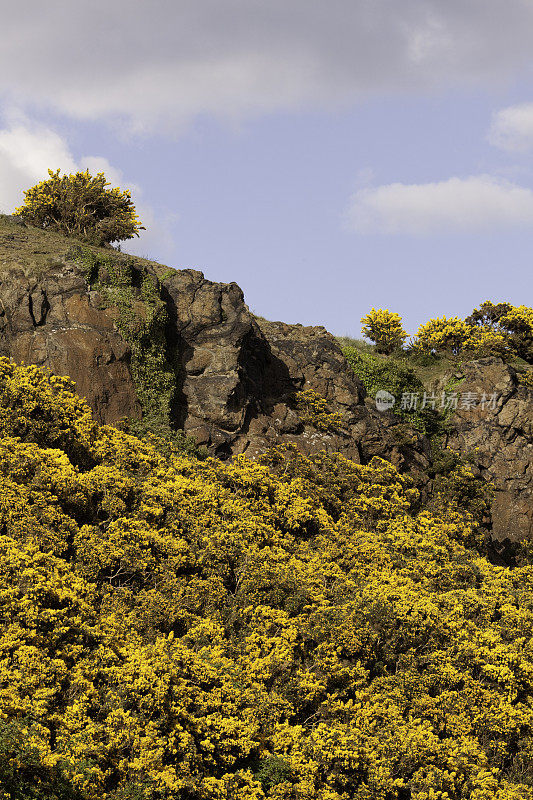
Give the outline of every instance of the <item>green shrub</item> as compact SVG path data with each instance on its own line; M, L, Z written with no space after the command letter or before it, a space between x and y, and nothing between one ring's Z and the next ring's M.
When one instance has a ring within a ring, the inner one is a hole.
M292 771L289 764L283 759L273 754L262 759L259 765L259 769L256 775L257 779L261 784L264 791L268 791L272 787L285 782L290 782L292 778Z
M394 395L396 402L393 408L394 413L402 417L418 430L425 433L433 433L438 425L438 413L427 404L423 409L424 385L412 369L400 365L394 361L386 359L348 347L343 350L345 357L356 375L363 383L368 395L373 398L379 390L384 390ZM411 403L405 401L407 395L416 395L418 399L416 405L411 408L405 407Z
M207 448L198 444L193 436L188 435L181 429L173 429L169 422L159 417L154 416L138 420L125 420L118 428L147 442L158 452L168 458L178 455L183 455L203 460L208 456Z

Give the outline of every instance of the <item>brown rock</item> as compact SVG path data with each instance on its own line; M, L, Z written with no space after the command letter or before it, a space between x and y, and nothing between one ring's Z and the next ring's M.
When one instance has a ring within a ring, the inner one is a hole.
M380 455L393 458L400 468L422 474L422 465L428 465L427 444L419 435L412 447L399 446L393 432L398 420L392 415L380 415L371 404L365 405L362 385L355 379L334 338L325 329L258 320L247 309L241 289L235 284L215 284L193 269L172 271L141 259L133 259L134 271L133 285L140 287L146 272L158 279L161 297L166 304L169 320L166 331L168 357L176 367L176 392L172 408L172 423L195 436L198 441L223 458L244 451L252 457L281 442L295 442L303 451L337 450L358 461ZM69 256L73 243L43 231L20 227L8 218L0 218L0 254L5 253L0 279L0 352L20 361L38 364L75 379L79 393L87 398L99 422L114 423L125 417L139 418L141 409L130 367L131 350L118 329L119 308L103 304L104 298L87 285L83 272ZM294 393L310 388L327 401L331 411L340 414L343 423L338 431L323 431L302 422L294 407ZM134 319L127 322L130 329L143 322L145 310L141 297L133 303ZM127 256L107 250L105 254L121 259Z
M517 541L533 538L533 391L518 383L516 372L499 358L486 358L467 363L464 368L465 379L460 388L460 393L471 392L476 394L478 402L475 408L469 410L459 407L450 421L451 429L447 444L453 449L472 456L477 473L493 484L495 492L492 508L492 535L495 542ZM491 401L494 395L497 402Z
M76 382L78 391L89 401L97 420L103 423L115 422L125 417L139 418L141 412L129 366L130 349L117 331L111 311L99 308L96 293L90 293L81 273L76 265L66 262L61 266L56 266L40 278L27 277L22 270L8 270L0 274L0 353L11 357L18 362L32 363L49 369L56 374L68 375Z

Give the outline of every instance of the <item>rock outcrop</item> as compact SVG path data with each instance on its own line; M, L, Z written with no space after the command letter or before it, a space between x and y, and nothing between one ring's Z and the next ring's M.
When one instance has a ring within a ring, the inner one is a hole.
M470 362L463 367L464 379L460 387L461 395L470 394L476 405L457 409L450 421L448 444L452 449L469 455L478 474L494 485L494 498L491 508L493 541L504 549L507 543L533 538L533 390L519 383L515 370L500 359L492 357Z
M131 280L129 312L141 322L146 319L143 290L147 277L155 288L157 304L166 308L166 322L161 337L172 382L172 401L168 410L170 426L183 429L220 458L242 453L253 457L282 442L296 443L303 452L338 451L363 464L376 454L411 474L419 486L428 486L431 460L428 441L390 412L378 412L345 360L336 340L323 328L270 322L251 315L238 285L213 283L196 270L170 270L152 262L108 250L99 252L119 266L127 263ZM90 277L69 239L27 227L8 217L0 217L0 353L17 361L40 365L58 374L70 375L101 423L116 423L124 418L141 419L143 402L134 365L135 352L118 305L110 297L120 297L120 286L114 296ZM449 447L473 458L477 473L494 484L495 497L492 509L493 538L501 543L533 537L533 391L519 384L514 370L499 359L485 359L465 365L461 391L497 396L497 405L458 410L450 420ZM301 391L310 391L323 400L336 421L332 426L303 413L296 400Z
M250 312L238 285L213 283L196 270L168 270L156 264L111 251L104 255L133 264L133 285L141 287L145 274L157 280L160 298L166 305L168 321L165 333L169 359L175 365L176 385L171 421L221 458L244 452L252 457L279 442L295 442L303 451L337 450L358 461L366 461L379 454L422 478L429 463L427 441L413 431L411 443L402 445L396 432L398 419L391 414L380 414L364 400L364 389L350 370L334 337L321 327L306 327L256 319ZM72 243L58 236L28 228L6 217L0 223L0 248L5 257L0 265L0 353L19 361L37 364L59 374L69 374L76 382L79 393L88 399L96 418L103 423L115 423L126 417L139 418L142 412L138 389L131 370L132 348L117 324L121 311L91 287L81 263L72 253ZM332 431L301 418L294 397L301 390L313 390L340 419ZM142 313L141 291L139 287L139 307Z
M22 270L13 269L0 274L0 353L8 355L16 361L45 367L60 375L69 375L76 383L79 393L89 401L95 416L101 422L113 422L125 416L140 418L141 410L129 366L130 352L129 347L116 330L112 311L98 308L85 283L83 276L74 264L68 262L56 267L40 279L25 275Z

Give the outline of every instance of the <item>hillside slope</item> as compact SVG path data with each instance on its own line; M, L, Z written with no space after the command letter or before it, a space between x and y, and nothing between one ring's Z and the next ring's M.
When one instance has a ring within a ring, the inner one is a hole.
M222 459L242 453L254 458L279 443L295 443L303 453L339 452L358 462L367 464L374 455L381 456L414 478L419 487L430 493L445 445L472 461L476 474L495 485L495 501L486 525L501 552L508 552L508 543L533 537L533 391L520 384L512 368L491 359L461 366L462 391L498 393L497 407L484 409L482 414L457 410L435 436L429 436L409 417L378 411L346 360L337 341L323 328L271 322L252 316L237 285L213 283L196 270L175 270L109 249L90 248L58 235L26 226L14 218L0 216L0 353L20 362L36 364L72 378L99 422L121 424L138 433L149 431L171 438L180 428Z
M68 381L0 358L0 789L8 800L267 800L531 800L533 796L533 568L527 563L513 570L492 565L476 551L480 530L461 493L443 494L432 510L420 506L419 493L387 462L376 458L366 467L336 455L305 456L285 445L255 463L241 456L229 463L161 453L150 444L110 427L99 427ZM467 489L472 477L462 473L461 489Z

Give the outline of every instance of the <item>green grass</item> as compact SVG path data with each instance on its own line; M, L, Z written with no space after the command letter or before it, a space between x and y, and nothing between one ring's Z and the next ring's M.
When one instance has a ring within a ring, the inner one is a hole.
M443 386L453 375L460 368L462 361L458 359L451 359L447 357L421 354L416 354L408 350L400 350L390 355L386 355L378 353L375 346L360 338L353 338L348 336L336 337L343 351L349 349L363 355L370 355L375 359L400 371L407 370L412 370L425 388L430 389Z
M55 267L74 262L76 245L80 245L96 254L107 255L112 254L114 259L136 263L139 267L151 266L159 278L161 273L169 275L172 271L167 267L152 260L130 255L110 247L95 247L58 233L27 225L20 220L11 216L0 214L0 275L11 269L21 269L27 277L41 278L49 271Z
M362 352L376 353L375 346L361 338L354 338L347 336L338 336L334 338L336 338L340 345L342 349L350 347Z

